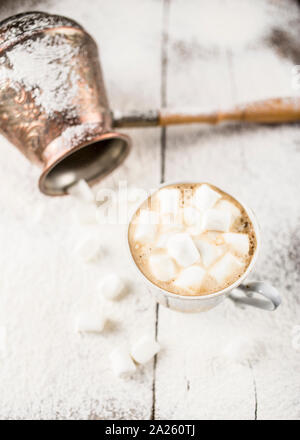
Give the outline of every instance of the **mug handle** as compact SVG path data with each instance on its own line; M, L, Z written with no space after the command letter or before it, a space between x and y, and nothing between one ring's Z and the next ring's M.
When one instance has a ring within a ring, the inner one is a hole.
M254 282L250 282L240 285L229 294L229 298L238 304L243 305L248 305L269 311L274 311L281 303L281 298L278 290L267 282L256 281ZM254 297L255 294L265 298L260 298ZM237 291L243 292L243 296L239 295Z

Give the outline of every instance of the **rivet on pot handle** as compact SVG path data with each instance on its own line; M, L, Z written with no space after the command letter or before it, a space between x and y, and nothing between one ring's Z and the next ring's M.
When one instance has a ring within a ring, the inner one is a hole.
M281 303L281 298L278 290L268 283L264 282L257 281L255 282L251 282L239 285L235 290L230 293L229 298L238 304L244 305L248 305L269 311L274 311ZM245 295L241 296L237 291L242 291ZM264 298L258 298L253 295L258 295Z

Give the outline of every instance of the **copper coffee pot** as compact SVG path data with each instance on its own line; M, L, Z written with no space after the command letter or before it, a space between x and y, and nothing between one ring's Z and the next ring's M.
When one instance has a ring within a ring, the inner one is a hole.
M135 112L124 116L112 113L108 103L95 41L78 23L65 17L39 12L29 12L11 17L0 23L0 131L32 162L42 167L42 173L39 180L39 189L47 195L64 195L70 186L80 179L85 179L91 184L102 178L123 162L130 150L130 137L117 132L113 128L159 126L175 124L198 123L216 124L225 121L236 121L260 123L278 123L298 121L300 117L299 101L294 98L280 98L245 104L226 111L217 111L208 113L161 110L143 113Z

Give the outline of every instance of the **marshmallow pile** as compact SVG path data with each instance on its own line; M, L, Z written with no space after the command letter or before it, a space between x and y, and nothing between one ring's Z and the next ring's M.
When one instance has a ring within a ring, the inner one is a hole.
M238 206L221 193L206 184L200 184L190 193L189 197L177 186L163 188L153 195L150 205L151 209L140 209L136 214L132 238L135 248L144 250L143 254L147 256L148 274L153 281L167 283L173 293L194 294L205 294L209 286L213 286L213 290L219 290L237 279L244 270L249 256L249 237L247 233L241 233L234 224L242 213Z

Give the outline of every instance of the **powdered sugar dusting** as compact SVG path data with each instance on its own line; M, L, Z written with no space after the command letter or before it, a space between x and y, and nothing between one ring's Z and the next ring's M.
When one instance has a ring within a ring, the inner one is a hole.
M205 51L211 50L218 51L226 49L233 50L240 50L249 45L257 43L259 40L274 23L278 22L277 11L271 3L262 7L259 4L259 0L246 1L234 0L227 2L220 0L211 0L208 2L201 2L201 8L195 10L195 1L187 2L183 0L178 0L178 6L185 9L187 14L178 15L175 20L171 23L171 44L182 39L189 40L191 47L199 42ZM188 26L186 19L187 15L189 17Z
M19 41L20 37L23 39L28 36L31 36L35 33L43 29L50 29L59 26L75 26L79 28L81 27L74 22L66 18L66 17L50 15L39 12L30 12L25 15L21 17L19 16L12 18L7 19L5 23L2 27L0 35L0 47L7 47L14 44Z
M65 129L61 136L61 139L63 143L67 145L71 148L83 142L87 142L91 140L92 138L92 134L99 126L99 124L95 123L85 123L87 124L83 124L69 127Z
M78 91L78 76L74 68L76 64L76 56L81 48L73 46L67 41L66 37L60 34L39 36L34 40L28 40L11 48L1 59L0 72L1 83L5 85L8 79L10 82L10 86L18 91L20 87L24 87L25 91L31 92L36 105L43 109L49 117L53 117L56 112L66 112L69 117L74 116L74 100Z

